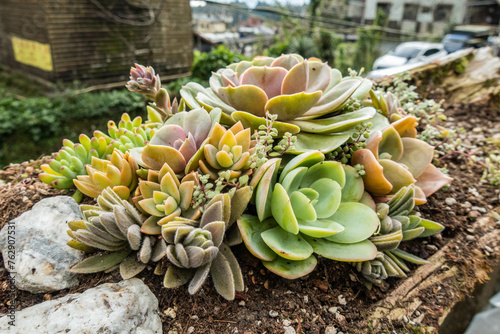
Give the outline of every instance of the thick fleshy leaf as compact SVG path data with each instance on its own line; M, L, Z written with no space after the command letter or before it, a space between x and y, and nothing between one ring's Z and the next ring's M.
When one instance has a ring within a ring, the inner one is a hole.
M181 126L173 124L167 124L156 131L153 137L150 142L151 145L162 146L167 146L174 147L174 143L178 140L182 141L186 140L186 134Z
M377 229L379 225L379 220L377 214L370 208L364 204L353 202L348 202L346 203L341 203L338 209L329 219L342 225L345 229L341 232L328 238L328 240L339 243L348 243L350 244L362 241L370 237Z
M308 169L307 167L299 167L290 171L286 176L281 183L281 184L287 193L288 194L290 194L298 190L301 185L302 181L302 180Z
M263 265L270 271L278 275L287 279L296 279L305 276L313 271L317 264L317 260L313 254L310 257L304 260L297 261L289 260L279 257L272 261L263 261Z
M283 79L281 90L281 94L290 95L306 91L308 85L309 77L309 70L307 61L302 61L291 68Z
M305 113L302 116L307 117L315 118L322 115L335 111L345 103L362 83L362 81L358 78L349 78L343 80L338 84L332 88L326 91L321 97L316 106L313 107Z
M191 269L186 269L177 267L171 264L168 268L164 278L164 283L163 283L166 288L175 288L185 284L193 277L195 271Z
M120 274L123 279L127 279L131 278L135 276L141 272L146 268L147 264L140 262L139 263L136 259L137 257L135 253L130 255L122 261L119 267Z
M410 172L405 168L401 165L391 160L384 159L380 159L379 163L383 168L383 172L385 179L387 179L392 186L391 193L395 193L401 189L401 188L415 183L415 180ZM368 171L365 172L368 173Z
M352 154L351 163L353 166L359 164L363 165L366 174L363 178L365 189L372 194L376 196L383 196L389 193L393 188L392 184L388 181L384 175L384 169L379 163L372 152L367 149L359 149Z
M217 221L209 223L202 228L206 230L210 231L212 239L213 242L216 247L219 247L222 242L224 236L225 230L225 222L223 221Z
M237 291L244 291L244 283L242 274L241 269L238 262L236 258L229 247L224 242L219 249L219 253L223 255L228 262L231 269L232 274L234 282L234 289Z
M302 131L314 133L327 133L329 134L343 132L351 129L362 122L372 119L376 112L374 108L370 107L365 107L365 108L344 114L330 117L310 120L293 120L289 122L300 127Z
M247 207L250 200L252 196L253 192L252 187L246 186L236 190L236 191L231 199L231 211L228 226L228 228L241 216Z
M235 284L231 267L225 256L219 252L216 257L213 261L211 266L210 271L214 285L218 293L223 297L228 300L234 300L235 294Z
M200 223L200 228L204 227L211 222L219 221L223 221L223 203L222 201L218 201L210 205L208 205L205 211L202 216Z
M426 227L417 227L417 228L409 230L404 230L403 233L403 241L411 240L418 237L424 232L425 228Z
M315 182L319 179L323 179L324 178L332 180L338 183L342 188L345 184L345 175L344 171L340 162L332 161L323 161L312 166L308 169L305 175L302 179L300 186L303 188L309 187Z
M450 183L453 179L447 176L432 164L429 164L424 171L417 180L416 185L418 187L424 192L425 196L430 196L444 186Z
M308 92L321 91L325 91L330 83L331 77L331 73L330 68L327 63L325 63L314 61L308 61L308 79L306 91Z
M278 115L278 120L285 121L292 120L304 114L305 113L318 102L321 96L321 91L315 91L317 92L309 93L303 92L291 95L283 95L277 96L271 99L266 103L265 110L269 111L269 113Z
M325 157L324 154L319 151L310 151L312 152L307 152L299 155L295 157L287 163L286 163L284 168L280 176L279 181L281 183L288 173L294 169L301 167L310 167L320 162L324 161Z
M188 288L188 292L192 295L199 291L201 288L206 279L207 278L210 271L210 263L198 268L195 273L194 276L191 281Z
M276 227L263 232L262 232L261 236L265 243L276 253L283 258L291 260L303 260L312 255L313 249L301 234L296 235L286 231L280 227Z
M444 226L440 224L433 221L422 219L421 219L418 226L420 227L424 227L425 231L420 234L419 237L424 237L431 236L435 234L439 233L444 230Z
M107 254L100 253L87 258L70 267L68 270L72 272L81 273L93 273L107 270L119 264L130 254L130 250L126 250L118 252L114 252Z
M349 139L350 135L346 134L340 134L326 135L309 133L305 132L301 132L296 135L297 139L294 145L294 149L286 152L288 153L295 154L299 154L307 152L319 151L323 153L328 153L336 149L343 144Z
M362 197L364 193L364 189L363 178L359 174L354 167L346 165L342 165L345 175L345 184L342 189L342 202L358 202Z
M376 204L372 197L369 193L365 191L362 196L358 203L361 203L366 205L369 207L374 211L376 211Z
M311 185L310 187L316 191L319 195L318 202L314 204L314 208L318 218L321 219L327 218L336 212L340 204L342 193L342 189L338 182L327 178L320 178Z
M280 67L265 67L251 67L244 72L240 77L241 85L249 85L257 87L264 91L268 98L270 99L281 94L281 86L284 79L288 72L284 68ZM242 109L240 109L246 111L248 110Z
M304 194L299 191L296 191L290 194L290 202L294 211L295 215L298 220L311 221L315 221L317 218L316 212L313 205L311 200Z
M430 262L421 258L414 255L406 252L399 249L396 249L389 252L404 260L417 264L426 264Z
M286 191L281 184L277 183L275 186L272 196L272 200L271 211L273 216L279 225L285 230L293 234L298 234L299 230L298 227L298 223L293 210L290 200Z
M245 128L250 128L253 132L259 129L259 126L266 125L266 119L263 117L259 117L244 111L236 111L231 114L231 116L234 120L242 123ZM300 132L300 128L297 126L289 123L285 123L277 121L273 122L273 126L278 132L278 137L282 137L286 132L290 132L292 134L296 134Z
M243 85L236 87L230 87L230 86L219 89L218 93L222 100L232 106L237 110L244 111L261 117L265 115L266 110L265 108L268 98L265 92L260 87L249 85Z
M404 146L404 152L402 156L398 162L403 164L408 167L409 170L415 179L418 179L423 173L426 169L428 165L432 162L434 152L434 148L425 142L424 141L412 138L402 138L403 148Z
M398 230L396 231L388 234L375 236L371 237L370 239L376 246L379 251L391 250L397 248L401 242L403 238L402 230Z
M186 161L181 153L172 147L165 146L149 145L149 144L142 150L141 155L142 161L146 164L151 168L155 170L160 170L165 163L168 163L170 167L176 173L181 173L184 169L186 165Z
M306 239L313 248L314 252L326 258L338 261L354 262L367 261L374 259L377 255L377 249L373 243L368 240L365 240L357 243L349 244L342 244L329 241L325 239L315 238L305 236Z
M399 135L396 130L392 127L387 127L382 133L382 138L378 145L378 150L379 160L382 155L390 155L384 159L390 159L394 161L398 161L401 157L403 153L403 144L401 139ZM367 142L367 147L369 144Z
M299 228L300 232L307 235L312 237L323 238L328 237L341 232L344 230L344 227L336 222L329 220L317 220L313 222L307 222L299 220Z
M407 116L391 124L396 130L402 138L403 137L416 138L417 132L416 126L417 120L417 118L413 116Z
M297 64L299 63L299 62L298 58L291 54L287 54L289 55L283 55L277 58L272 62L271 67L282 67L286 69L287 70L289 70Z
M259 220L256 216L244 214L237 221L238 227L241 233L244 242L249 251L256 257L264 261L271 261L277 257L276 253L266 245L261 236L261 233L277 226L277 224L273 218L269 218L261 222Z

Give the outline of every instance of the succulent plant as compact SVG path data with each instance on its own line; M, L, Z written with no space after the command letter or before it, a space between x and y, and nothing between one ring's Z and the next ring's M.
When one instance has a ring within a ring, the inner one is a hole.
M227 130L218 123L216 123L210 136L207 142L203 147L203 158L198 161L201 171L205 174L209 174L212 179L217 179L219 170L230 170L230 179L240 176L244 171L249 169L249 159L255 150L253 147L255 143L251 141L251 134L250 129L244 129L240 121Z
M74 143L67 139L63 139L63 146L58 152L54 154L54 158L47 164L41 166L43 173L39 174L39 178L45 183L50 184L53 188L60 189L70 188L74 186L73 181L79 175L86 175L87 173L85 166L91 163L92 158L104 158L111 153L104 138L90 138L82 133L79 137L79 143Z
M141 227L148 221L127 201L122 199L110 188L106 188L97 199L98 206L84 205L80 206L84 220L67 222L69 227L68 234L73 238L67 244L72 247L86 252L106 251L105 255L101 252L96 255L91 256L72 266L69 270L80 273L90 273L110 270L119 267L121 276L125 279L133 277L143 270L148 263L160 261L166 254L166 245L163 239L148 235L141 232Z
M174 172L166 162L159 171L148 169L147 180L140 180L133 200L137 207L146 213L156 218L158 225L164 225L176 217L182 216L191 219L196 219L200 216L201 212L199 208L195 209L191 207L191 203L195 183L194 174L187 174L180 183Z
M373 284L380 285L384 285L384 280L390 277L406 277L406 272L411 271L406 263L424 264L429 262L416 256L399 249L401 242L413 239L419 237L426 237L441 232L444 228L441 224L428 220L420 218L417 212L413 210L415 205L415 185L401 188L388 203L378 203L376 207L377 213L380 220L380 228L369 240L374 243L378 251L377 257L373 260L353 264L359 272L361 272L364 278L363 283L370 289Z
M366 190L371 194L378 197L392 196L403 187L415 184L416 200L418 205L426 203L426 197L431 195L445 185L450 183L452 179L448 177L436 168L432 163L434 148L423 141L415 138L416 134L416 118L412 116L407 116L389 125L382 131L374 131L366 143L366 148L358 150L352 154L351 165L359 164L364 166L366 174L363 178Z
M180 112L167 120L167 121L161 128L157 130L150 142L142 149L134 149L130 151L139 161L139 163L155 170L159 170L167 162L174 172L181 174L186 170L195 169L198 167L197 163L202 153L201 148L210 133L213 124L219 120L220 116L220 111L214 110L209 114L206 110L200 108L185 112ZM194 156L196 156L195 160L191 161Z
M378 110L392 123L408 115L401 106L400 102L395 95L390 92L374 91L370 90L369 95L370 99L363 101L363 105L373 107Z
M85 166L88 175L78 175L74 183L78 190L90 197L97 198L105 188L111 187L116 194L121 198L125 200L129 198L131 191L135 190L138 182L137 174L138 166L134 159L127 153L124 154L115 148L109 160L92 157L91 164Z
M199 222L180 218L172 221L162 227L162 234L167 243L167 257L171 263L165 275L164 284L167 288L174 288L182 285L190 281L188 290L191 295L199 291L210 273L215 287L218 293L228 300L233 300L235 296L235 291L243 291L244 287L242 274L238 263L229 246L223 241L232 216L236 214L232 212L231 200L228 194L219 194L208 203ZM235 208L241 213L246 205L242 209Z
M241 121L245 127L255 130L261 125L265 125L265 112L278 116L274 125L281 137L286 131L295 134L302 132L297 137L296 152L318 149L326 153L339 146L333 145L339 140L338 136L332 136L332 134L345 131L374 116L375 110L370 107L343 115L337 115L350 98L363 98L368 92L373 84L368 80L358 77L342 78L340 71L331 68L326 64L315 58L304 60L300 55L290 54L276 58L264 57L257 57L250 61L244 61L230 65L214 73L210 80L210 89L195 83L190 83L181 89L181 94L187 105L193 108L203 106L207 108L218 107L235 121Z
M157 128L157 125L147 125L142 123L142 118L139 116L132 120L128 114L124 113L118 125L118 127L114 121L108 121L108 135L98 130L94 131L94 136L97 138L103 137L111 148L112 149L119 149L123 154L133 148L146 146L153 136Z
M277 167L273 168L272 164L277 164L279 159L269 165L257 185L255 200L258 216L244 215L237 221L244 241L251 253L263 261L264 265L271 271L286 278L296 278L307 274L314 269L316 262L315 253L326 258L342 261L362 261L374 259L377 252L375 245L367 239L375 232L379 224L377 216L371 207L362 202L365 195L362 179L354 168L334 161L324 161L325 157L320 151L301 154L288 162L275 183Z

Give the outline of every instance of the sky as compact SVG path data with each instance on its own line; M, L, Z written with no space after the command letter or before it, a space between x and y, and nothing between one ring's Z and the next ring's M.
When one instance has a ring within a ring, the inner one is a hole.
M278 2L283 5L288 5L286 4L295 5L301 5L309 3L310 0L263 0L271 4L274 3ZM243 0L243 2L245 2L251 7L255 7L255 6L259 0ZM215 1L223 3L228 3L235 2L235 0L213 0ZM191 1L194 2L201 2L199 1Z

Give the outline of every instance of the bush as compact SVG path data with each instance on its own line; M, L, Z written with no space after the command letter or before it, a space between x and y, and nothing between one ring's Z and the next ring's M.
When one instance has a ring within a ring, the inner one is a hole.
M192 73L192 78L203 80L207 80L207 78L210 78L212 72L224 67L232 63L238 62L245 59L243 55L233 52L221 45L207 53L200 53L199 51L195 51L193 64L191 69Z

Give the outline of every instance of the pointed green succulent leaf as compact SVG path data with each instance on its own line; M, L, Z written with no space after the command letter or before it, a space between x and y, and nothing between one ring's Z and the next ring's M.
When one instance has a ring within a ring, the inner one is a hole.
M347 134L335 134L329 135L309 133L305 132L301 132L296 135L297 139L294 145L294 149L288 150L287 153L295 154L299 154L307 152L312 152L319 151L323 153L328 153L336 149L347 141L350 136Z
M444 226L436 222L424 219L421 219L418 225L418 227L423 227L426 229L418 236L421 237L427 237L439 233L444 230Z
M96 255L91 256L85 259L70 267L68 270L72 272L81 273L93 273L107 270L119 264L130 254L130 250L123 250L125 251L114 252L107 254L100 253Z
M299 167L310 167L316 164L325 160L324 154L319 151L312 151L310 152L303 153L295 157L286 164L280 176L279 181L281 183L287 174L291 171Z
M364 188L363 179L356 170L356 169L351 166L346 165L342 165L345 175L345 180L346 178L345 184L342 189L342 202L359 202L362 197L364 193Z
M277 96L271 99L266 103L265 108L269 113L278 115L278 120L283 121L288 121L296 118L302 115L313 106L318 102L321 97L322 93L320 90L315 92L311 93L302 92L291 95L283 95Z
M308 258L313 253L313 249L301 234L296 235L286 231L280 227L276 227L263 232L261 235L265 243L275 252L281 257L292 260L303 260Z
M309 236L319 238L323 238L328 237L341 232L344 230L344 227L336 222L329 220L317 220L313 222L299 221L299 228L300 232Z
M275 186L272 196L272 203L271 208L272 214L277 223L285 230L293 234L298 234L299 231L297 219L296 219L293 208L287 193L285 189L281 184L277 183Z
M176 267L175 265L170 265L168 268L164 278L164 286L167 288L175 288L185 284L194 276L195 270Z
M305 132L309 132L317 134L328 134L344 132L351 129L362 122L372 119L376 112L374 108L368 107L341 115L310 120L292 120L291 123L300 127L301 131Z

